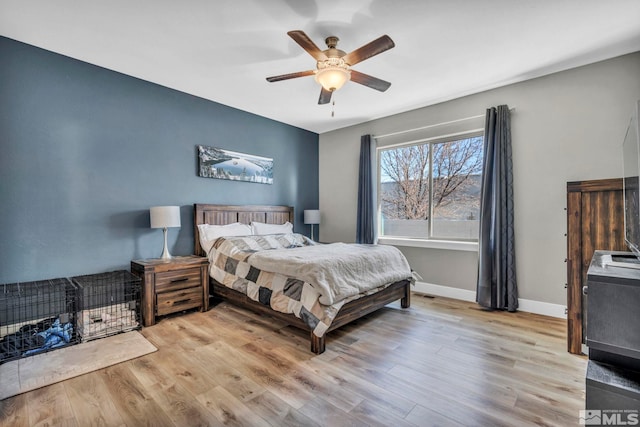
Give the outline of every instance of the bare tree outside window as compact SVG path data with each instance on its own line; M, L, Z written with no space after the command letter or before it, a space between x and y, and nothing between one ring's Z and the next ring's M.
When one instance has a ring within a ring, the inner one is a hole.
M429 213L429 145L418 145L392 149L383 151L381 157L381 165L382 175L386 178L383 182L382 200L383 204L383 214L390 219L410 219L427 220Z
M380 197L383 226L383 234L413 237L426 237L474 239L477 226L482 166L483 136L473 136L461 140L406 146L382 150L380 154Z

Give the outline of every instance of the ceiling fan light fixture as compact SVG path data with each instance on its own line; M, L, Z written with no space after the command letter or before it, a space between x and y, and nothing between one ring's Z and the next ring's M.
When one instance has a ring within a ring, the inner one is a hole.
M349 53L343 51L337 48L338 38L333 35L325 39L328 49L322 51L302 30L294 30L287 33L293 40L316 60L316 69L273 76L265 78L269 82L275 82L313 75L315 79L322 87L318 101L319 105L327 104L331 102L333 92L339 89L348 81L352 81L361 85L383 92L390 87L391 83L351 69L351 67L396 46L390 36L384 35L372 41Z
M315 72L315 79L324 89L332 92L340 89L349 79L350 81L351 73L349 67L341 58L330 58L326 60L318 62L317 70Z

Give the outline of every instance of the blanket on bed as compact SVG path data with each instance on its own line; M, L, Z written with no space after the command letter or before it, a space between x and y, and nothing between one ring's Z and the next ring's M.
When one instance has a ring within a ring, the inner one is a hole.
M263 270L252 264L252 257L257 254L282 252L314 249L318 247L326 248L333 245L320 245L299 234L284 234L282 235L226 237L217 239L209 253L211 277L219 283L242 293L254 300L268 306L277 311L293 314L305 322L316 336L322 337L342 306L349 301L374 293L397 280L390 281L356 294L330 304L321 304L322 288L299 277L290 276L277 271ZM407 265L407 271L399 280L412 278ZM360 277L359 283L367 282ZM352 247L357 245L344 245Z
M335 243L325 245L305 246L288 249L263 251L252 254L249 258L250 264L263 271L270 271L300 279L313 285L320 292L320 304L331 305L344 299L381 286L398 281L411 278L411 270L406 259L398 249L392 246Z

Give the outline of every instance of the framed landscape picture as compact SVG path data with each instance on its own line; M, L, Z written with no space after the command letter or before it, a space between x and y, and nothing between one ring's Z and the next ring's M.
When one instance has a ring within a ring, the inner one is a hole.
M273 159L264 157L241 153L220 148L198 145L199 169L199 176L202 177L222 179L267 184L273 184Z

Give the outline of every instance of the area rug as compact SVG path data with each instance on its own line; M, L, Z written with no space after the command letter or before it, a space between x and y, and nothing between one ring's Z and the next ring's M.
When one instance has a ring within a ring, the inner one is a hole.
M104 368L157 351L156 347L148 341L137 330L95 340L16 360L0 365L0 400L97 370Z

